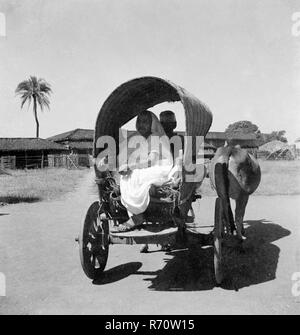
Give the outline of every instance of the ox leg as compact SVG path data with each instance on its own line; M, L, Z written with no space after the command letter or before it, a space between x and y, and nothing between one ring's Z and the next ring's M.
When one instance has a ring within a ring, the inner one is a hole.
M229 198L227 199L222 199L223 213L223 215L227 225L227 227L229 227L231 234L233 234L235 230L234 219L230 203L230 199Z
M237 232L237 234L238 238L242 240L245 239L244 234L244 230L243 221L245 213L246 206L248 202L249 196L250 195L245 194L241 194L236 200L235 217L235 221Z
M228 164L224 163L217 163L215 166L215 184L217 193L222 202L223 212L224 217L231 230L232 234L235 228L234 221L234 220L231 208L229 194L229 189L228 168Z

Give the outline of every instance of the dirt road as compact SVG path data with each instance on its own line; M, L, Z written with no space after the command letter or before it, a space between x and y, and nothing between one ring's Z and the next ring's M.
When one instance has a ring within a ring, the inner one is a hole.
M98 198L92 186L93 174L92 170L84 179L76 191L56 201L11 205L0 208L0 271L6 275L6 297L0 297L0 314L187 314L300 314L300 296L293 296L291 288L297 284L291 279L294 272L300 272L300 196L274 196L269 197L255 196L250 199L245 218L248 241L244 252L231 247L226 248L226 280L222 287L215 287L213 279L212 248L194 248L190 250L179 250L166 253L153 246L153 252L146 254L139 254L139 246L111 246L106 270L102 279L93 284L83 273L79 260L78 247L74 240L85 212L90 203ZM212 224L214 203L214 198L208 197L201 200L197 212L197 219Z

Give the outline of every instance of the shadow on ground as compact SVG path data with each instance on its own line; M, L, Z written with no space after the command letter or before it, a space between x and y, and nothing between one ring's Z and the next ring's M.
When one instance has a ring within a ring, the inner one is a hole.
M39 197L23 196L0 196L0 203L4 204L2 205L8 204L25 203L32 203L42 201L43 199Z
M277 224L264 220L245 221L246 235L247 239L242 249L236 244L226 243L223 248L224 262L224 280L221 286L223 289L234 290L238 290L244 287L269 281L275 279L280 248L272 244L272 242L289 235L290 231ZM156 276L144 279L151 282L150 289L161 291L187 291L208 290L213 289L216 285L214 276L213 259L213 248L210 246L203 247L194 245L187 249L175 250L165 254L172 257L165 260L166 264L162 270L155 272L135 272L138 274Z
M93 284L98 285L102 285L112 283L123 279L135 273L141 268L142 264L141 262L130 262L112 268L108 270L103 272L102 277L93 281Z

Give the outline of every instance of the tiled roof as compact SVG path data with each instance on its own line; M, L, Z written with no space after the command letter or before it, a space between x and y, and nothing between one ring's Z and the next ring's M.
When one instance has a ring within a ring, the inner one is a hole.
M40 138L0 138L0 151L4 151L8 152L11 151L25 151L48 150L55 150L59 151L63 150L67 150L64 146L57 143Z
M71 141L84 141L88 140L93 141L94 134L94 130L90 129L83 129L77 128L77 129L66 132L47 138L47 140L56 141L54 142Z

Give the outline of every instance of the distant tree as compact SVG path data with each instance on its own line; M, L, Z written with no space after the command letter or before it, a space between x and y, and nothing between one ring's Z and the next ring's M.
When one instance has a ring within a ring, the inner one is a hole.
M284 130L280 130L278 131L272 131L272 132L268 134L264 134L263 139L263 144L271 141L278 140L282 142L287 143L288 141L286 137L284 136L286 133L286 131Z
M45 106L49 109L50 104L49 97L52 92L51 89L50 84L43 79L38 79L34 76L30 76L28 80L23 81L19 83L15 91L16 94L21 96L21 110L23 107L27 100L30 107L31 101L33 101L33 111L35 119L36 125L36 137L39 138L39 123L37 113L38 104L42 112Z
M232 124L231 124L226 128L225 133L228 139L232 138L235 136L234 135L243 133L244 134L254 134L258 140L260 140L262 135L257 125L252 123L251 121L244 120L242 121L238 121Z

